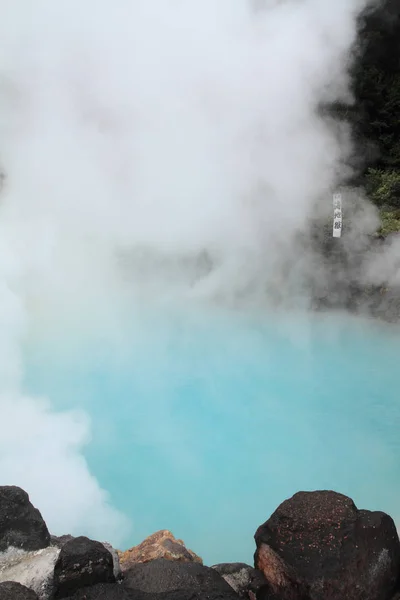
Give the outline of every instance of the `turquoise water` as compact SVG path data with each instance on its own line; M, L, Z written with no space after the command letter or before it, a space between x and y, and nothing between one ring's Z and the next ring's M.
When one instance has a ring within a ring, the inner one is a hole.
M62 344L37 341L30 349L26 388L31 392L49 394L57 408L84 407L92 419L93 439L84 452L92 472L111 496L112 503L133 520L133 531L126 540L126 547L135 544L159 528L169 528L210 564L223 561L251 561L254 549L253 534L280 502L300 489L332 488L351 496L360 507L387 510L396 520L399 515L400 479L400 404L398 394L400 331L377 323L338 316L249 315L200 310L137 314L126 324L122 342L117 346L95 341L89 349L77 340L70 342L72 351L66 352Z

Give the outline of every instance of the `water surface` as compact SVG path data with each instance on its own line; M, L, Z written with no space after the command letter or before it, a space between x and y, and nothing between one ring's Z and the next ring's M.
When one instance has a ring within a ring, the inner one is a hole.
M333 489L350 495L361 508L386 510L397 520L400 491L400 404L398 396L398 358L400 354L400 330L385 325L340 316L266 315L249 316L238 312L181 310L134 314L124 329L123 343L116 346L98 340L91 346L69 341L73 352L66 353L63 342L37 343L29 350L30 366L25 383L30 392L49 394L57 407L84 407L91 417L93 437L85 453L92 472L110 494L112 503L133 520L133 531L124 542L131 546L159 528L169 528L210 564L225 561L251 561L254 548L253 535L257 526L267 519L280 502L299 490Z

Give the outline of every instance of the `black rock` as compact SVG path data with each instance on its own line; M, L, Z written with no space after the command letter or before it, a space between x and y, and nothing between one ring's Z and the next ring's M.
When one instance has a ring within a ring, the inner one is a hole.
M212 566L212 568L216 570L233 589L243 598L249 598L249 592L253 592L254 594L263 586L267 583L267 582L262 572L244 563L223 563Z
M184 589L180 589L162 593L147 593L142 591L129 588L123 584L98 584L94 586L84 588L76 592L71 598L71 600L225 600L230 597L223 592L203 592ZM270 600L266 598L262 600ZM232 597L237 599L237 596ZM270 599L275 600L275 598Z
M132 590L132 600L231 600L238 599L238 597L234 592L232 596L232 589L229 593L216 590L195 590L185 588L181 589L177 589L161 593L148 593L138 590Z
M101 583L90 587L86 587L79 590L71 597L71 600L143 600L140 596L138 597L134 591L126 588L120 584L114 583L107 584Z
M38 550L47 547L50 543L50 534L40 512L31 504L28 494L20 488L15 486L0 486L0 552L4 551L11 546L29 551Z
M64 598L70 596L76 591L83 587L90 586L100 583L115 583L115 578L113 572L113 559L111 554L100 542L94 541L82 536L73 539L64 544L61 549L54 571L55 595L56 598Z
M225 580L213 569L194 562L175 562L160 558L146 563L139 563L131 566L124 574L124 585L129 588L152 595L161 595L165 599L167 594L169 599L184 600L190 598L199 598L237 600L239 597Z
M136 592L133 600L230 600L239 599L238 595L231 590L230 592L224 592L216 590L200 590L194 591L190 589L177 589L169 592L155 594L137 595L139 594L144 594L140 592Z
M261 587L258 591L256 596L256 600L285 600L285 597L279 594L274 593L268 585L266 585Z
M116 581L122 580L122 574L119 559L118 552L109 543L105 542L101 542L104 547L111 553L113 559L114 569L114 574ZM69 534L66 534L61 536L57 536L51 535L51 545L60 549L67 543L75 539L75 537Z
M73 540L74 538L75 537L69 534L65 534L67 535L57 536L51 535L50 541L51 545L57 547L61 549L66 543Z
M306 583L312 600L388 600L394 594L400 571L400 544L394 521L386 513L358 510L350 498L331 491L312 492L300 492L281 504L268 521L259 527L255 535L257 547L255 563L264 573L269 583L271 578L270 549L283 561L299 584Z
M0 583L0 600L38 600L37 596L35 592L24 586L16 582L11 581L7 582Z

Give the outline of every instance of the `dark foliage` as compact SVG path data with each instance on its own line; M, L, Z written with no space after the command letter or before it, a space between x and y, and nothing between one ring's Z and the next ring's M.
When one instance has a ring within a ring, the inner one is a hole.
M351 122L354 134L356 163L360 174L357 183L364 185L371 199L380 206L389 206L400 207L400 0L384 0L378 7L365 12L359 19L359 35L355 50L355 60L352 67L352 84L355 102L353 107L341 110L342 116Z

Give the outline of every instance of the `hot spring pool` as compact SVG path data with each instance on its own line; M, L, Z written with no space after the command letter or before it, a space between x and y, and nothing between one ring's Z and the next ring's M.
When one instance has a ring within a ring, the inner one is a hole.
M133 523L132 533L126 534L125 547L134 545L156 530L168 527L209 564L226 561L251 561L254 548L253 535L257 526L266 519L281 501L301 489L331 488L351 496L360 507L387 510L396 520L399 515L400 479L400 404L398 394L400 342L400 330L378 323L339 316L264 315L250 317L239 313L188 311L140 314L126 323L118 343L109 344L98 338L90 345L70 340L68 351L63 343L37 340L27 351L29 364L25 386L29 392L49 395L57 408L84 407L92 419L92 439L84 451L92 473L109 493L113 505L129 516Z

